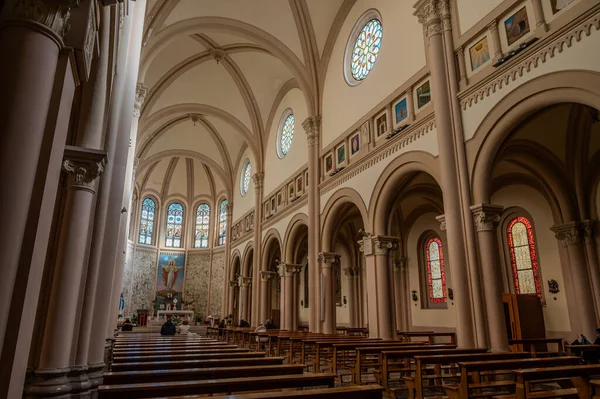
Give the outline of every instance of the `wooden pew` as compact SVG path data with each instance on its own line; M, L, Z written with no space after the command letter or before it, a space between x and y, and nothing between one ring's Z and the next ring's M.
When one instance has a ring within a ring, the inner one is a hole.
M234 395L212 396L212 399L286 399L290 397L294 398L323 399L381 399L383 390L381 386L372 385L370 386L361 386L333 388L289 391L238 394ZM200 398L200 396L187 396L183 397L168 397L171 399L185 399Z
M590 383L591 384L593 393L592 394L592 399L600 399L600 380L596 379L595 380L591 380Z
M561 356L564 351L564 343L562 338L531 338L527 339L517 339L509 340L509 345L511 348L516 347L518 352L530 352L532 357L541 357L554 355L557 356ZM548 348L548 344L557 344L557 352L550 352Z
M199 394L228 393L254 391L269 389L281 389L315 387L326 386L330 388L334 388L334 374L329 374L306 373L298 375L269 376L246 378L232 378L201 380L195 380L180 382L161 382L142 384L102 385L98 387L98 399L121 399L154 398L169 395L169 396Z
M240 348L236 345L221 345L217 346L200 346L178 347L163 347L156 349L145 348L143 349L113 349L113 356L121 356L155 354L182 353L188 353L205 351L212 350L217 350L236 349L240 351L249 351L249 348Z
M403 339L410 342L414 338L422 338L426 337L431 345L435 343L435 338L439 338L444 337L449 339L449 344L457 345L456 333L450 332L405 332L401 335Z
M157 382L178 381L209 379L235 378L265 376L271 375L273 376L280 375L303 374L304 365L289 365L280 364L276 365L249 366L243 367L215 367L199 368L177 369L151 370L119 372L108 372L103 374L103 385L133 384Z
M536 368L516 370L514 371L516 383L516 398L521 399L534 398L565 397L572 396L582 398L590 398L592 394L592 388L590 382L590 376L596 375L600 374L600 365L577 365L575 366L569 366L545 368ZM552 381L565 379L570 378L573 385L573 388L563 388L552 390L543 390L535 389L534 385L542 381L548 382Z
M429 347L425 347L418 350L400 350L382 351L382 365L380 378L386 392L393 392L389 385L391 373L400 373L400 378L396 381L404 381L403 377L413 373L416 368L412 364L414 357L426 354L429 355L442 355L463 354L486 353L487 349L427 349Z
M217 367L244 367L262 365L270 365L283 364L284 358L280 357L265 357L263 353L257 355L253 357L227 359L220 358L208 359L201 359L174 361L142 362L114 363L111 366L111 371L128 371L151 370L163 369L167 368L171 369L194 368Z
M515 384L512 370L516 368L529 367L550 367L570 365L576 365L580 363L580 359L576 357L555 357L553 358L531 358L496 360L472 360L458 363L460 370L460 380L458 384L447 384L443 386L444 390L450 399L477 397L481 396L481 388L489 390L496 389L503 389L513 393L515 389ZM495 381L485 380L484 376L504 377L503 379ZM498 393L495 395L505 396ZM524 355L530 355L525 352Z
M222 350L218 349L197 353L183 353L177 354L157 355L137 356L115 357L113 359L113 363L134 362L148 362L165 361L188 360L203 360L220 358L221 359L257 357L263 357L265 352L249 352L247 348L242 349L226 349Z
M478 361L482 362L485 361L518 360L530 357L529 353L519 353L502 352L498 353L469 353L438 355L431 355L415 356L415 375L403 377L411 399L423 397L423 390L425 386L443 391L442 387L443 383L449 379L455 380L461 376L456 366L459 362ZM443 370L443 366L450 366L450 368ZM428 385L423 383L428 381Z

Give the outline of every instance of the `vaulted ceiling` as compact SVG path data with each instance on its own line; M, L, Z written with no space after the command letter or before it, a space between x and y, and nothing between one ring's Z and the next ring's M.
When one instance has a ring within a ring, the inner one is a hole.
M148 91L142 110L136 151L140 162L136 184L138 190L152 189L163 195L174 195L174 186L183 196L216 195L214 185L223 187L229 197L244 152L249 149L255 162L254 171L263 170L266 143L278 104L288 91L295 88L302 90L310 114L319 114L321 90L330 52L342 22L356 0L147 0L145 32L138 82L147 87ZM190 171L212 178L217 183L198 189L170 181L188 181ZM160 187L153 185L161 176L163 181Z

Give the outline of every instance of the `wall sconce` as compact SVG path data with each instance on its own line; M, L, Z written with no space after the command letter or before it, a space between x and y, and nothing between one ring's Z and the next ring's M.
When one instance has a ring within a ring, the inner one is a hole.
M302 299L301 302L301 306L304 307L304 303Z
M548 281L548 288L550 293L555 294L559 293L560 292L557 280L551 279L549 280ZM553 299L556 301L557 299L555 295Z
M346 305L347 305L347 300L346 296L343 296L343 304Z
M453 288L452 290L452 288L448 288L448 299L453 300L454 300Z
M412 295L412 299L415 303L416 302L418 301L417 292L418 291L411 291Z

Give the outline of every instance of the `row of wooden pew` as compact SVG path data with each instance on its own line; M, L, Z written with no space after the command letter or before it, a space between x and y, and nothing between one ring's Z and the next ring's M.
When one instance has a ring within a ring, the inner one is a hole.
M182 336L164 337L152 334L121 333L113 342L111 370L104 374L104 382L98 389L98 398L127 398L196 397L204 395L231 395L212 397L243 398L282 398L287 397L318 398L382 398L383 387L377 386L335 387L335 375L331 373L320 373L306 372L304 364L284 364L287 358L279 356L269 356L263 351L256 351L210 338L194 336Z

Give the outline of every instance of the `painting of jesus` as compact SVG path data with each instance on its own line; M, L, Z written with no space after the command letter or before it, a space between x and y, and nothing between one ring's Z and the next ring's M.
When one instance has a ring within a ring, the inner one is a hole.
M156 290L158 296L165 296L168 294L172 294L181 293L183 290L184 272L185 256L183 253L161 253L159 256L159 260L158 264Z

